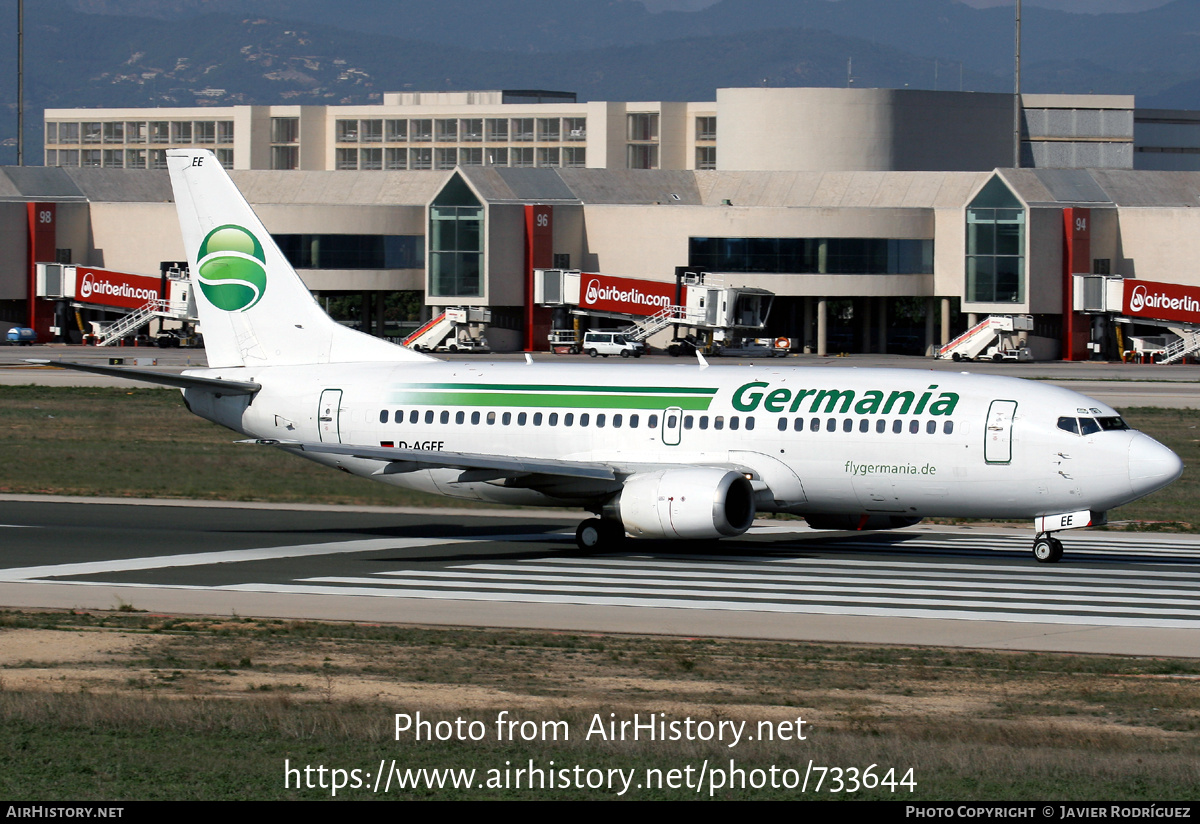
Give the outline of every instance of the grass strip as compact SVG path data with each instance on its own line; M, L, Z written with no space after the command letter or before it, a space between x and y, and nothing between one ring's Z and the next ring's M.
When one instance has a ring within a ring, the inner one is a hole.
M7 668L0 693L0 793L14 799L287 799L331 797L331 789L285 787L284 764L376 772L381 761L401 768L474 769L479 786L395 790L389 797L499 799L616 798L613 790L514 786L514 770L533 762L542 769L633 770L642 783L657 770L692 771L735 763L748 772L823 767L896 769L895 781L911 768L916 787L832 790L831 775L822 792L754 786L715 789L711 796L720 799L835 798L910 800L1190 800L1200 795L1200 715L1193 695L1200 662L1186 660L464 629L436 629L232 618L176 618L119 611L108 613L0 613L9 650L17 640L29 644L30 657ZM804 718L803 740L722 742L606 740L593 732L597 723L634 718L746 723L753 733ZM429 723L479 720L487 730L480 740L420 741L395 733L395 715L419 713ZM709 797L709 788L642 786L623 796L640 800ZM534 740L498 740L496 721L502 712L539 730ZM57 636L74 638L73 653L57 660L50 652ZM383 798L366 788L345 788L338 798Z

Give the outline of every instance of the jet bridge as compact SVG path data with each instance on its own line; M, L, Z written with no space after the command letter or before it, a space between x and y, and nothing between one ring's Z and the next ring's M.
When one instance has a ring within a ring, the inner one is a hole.
M674 331L667 349L672 355L694 348L717 354L726 348L742 350L748 332L760 330L766 325L774 296L772 292L763 289L728 285L722 275L678 270L674 282L615 276L564 269L534 269L535 303L558 310L549 338L552 351L560 354L581 351L581 318L606 319L618 323L618 330L630 341L643 341L670 328Z
M1166 364L1200 356L1200 287L1107 275L1075 274L1073 310L1095 317L1104 315L1115 322L1121 357L1138 356L1144 351L1150 353L1152 362ZM1095 349L1102 345L1094 331L1089 346ZM1158 338L1156 346L1146 346L1138 341L1149 341L1150 337ZM1149 336L1144 332L1147 327L1158 332Z
M145 275L71 264L37 263L37 297L58 301L56 325L52 330L57 337L66 338L76 329L99 346L114 345L155 319L177 321L185 325L195 322L197 318L186 263L166 263L158 276ZM160 345L178 345L179 337L164 333L160 338ZM83 320L83 311L105 314L102 319ZM111 312L119 315L114 319L107 317Z

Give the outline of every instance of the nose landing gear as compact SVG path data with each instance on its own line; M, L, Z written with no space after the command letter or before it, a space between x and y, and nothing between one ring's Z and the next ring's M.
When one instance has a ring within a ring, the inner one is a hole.
M1048 534L1040 534L1035 539L1033 547L1033 554L1038 563L1057 563L1063 556L1063 546L1060 541Z

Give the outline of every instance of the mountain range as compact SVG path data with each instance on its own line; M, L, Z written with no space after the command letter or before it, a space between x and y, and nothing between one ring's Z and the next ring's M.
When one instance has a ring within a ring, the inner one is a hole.
M44 0L25 3L26 163L39 163L43 108L260 104L357 104L379 102L384 91L537 88L575 90L583 100L711 100L720 86L843 86L1012 91L1014 19L1013 7L976 8L954 0L721 0L698 10L651 12L638 0L353 0ZM1200 109L1200 2L1179 0L1137 13L1073 14L1025 4L1022 16L1022 85L1025 92L1137 94L1139 106ZM16 37L5 37L0 48L0 164L15 163ZM17 21L17 0L0 0L0 19Z

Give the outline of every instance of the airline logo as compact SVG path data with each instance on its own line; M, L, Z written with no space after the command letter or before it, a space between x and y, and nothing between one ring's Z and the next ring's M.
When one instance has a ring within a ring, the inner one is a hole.
M225 311L245 311L259 302L265 292L266 284L265 256L262 245L252 233L240 226L226 224L211 231L203 241L198 252L197 282L208 301L216 307Z
M586 281L582 297L582 304L589 309L639 315L652 315L673 304L675 297L675 284L599 275L583 274Z
M1200 323L1200 290L1176 284L1131 280L1126 280L1124 314L1189 323Z
M754 412L761 407L764 412L779 413L809 413L874 415L881 414L951 416L961 398L956 392L938 391L938 385L929 385L923 392L870 390L860 393L850 389L794 389L782 387L771 390L771 385L765 381L755 381L741 385L733 394L732 405L740 412Z
M159 288L160 284L159 279L124 273L103 270L78 267L77 276L76 299L82 301L99 305L139 308L148 302L160 298Z

